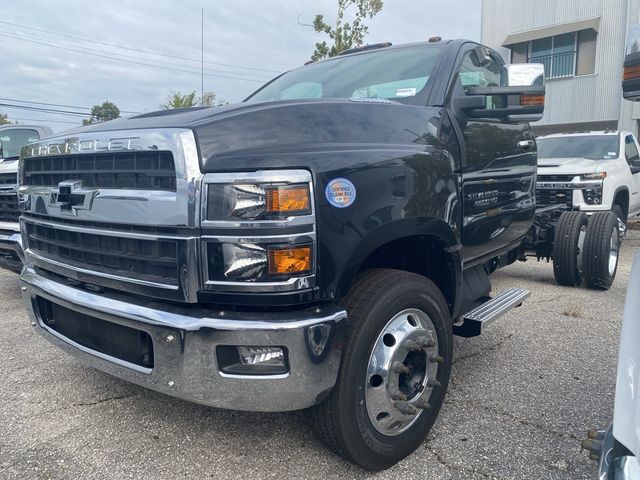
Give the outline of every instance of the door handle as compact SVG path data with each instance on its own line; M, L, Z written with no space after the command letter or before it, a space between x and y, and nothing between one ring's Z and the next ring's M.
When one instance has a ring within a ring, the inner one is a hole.
M517 143L517 147L520 149L525 150L530 150L534 145L534 141L532 140L522 140Z

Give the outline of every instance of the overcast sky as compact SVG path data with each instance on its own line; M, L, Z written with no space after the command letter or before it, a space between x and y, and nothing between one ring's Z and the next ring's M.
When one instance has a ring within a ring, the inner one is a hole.
M204 8L204 48L205 66L204 89L231 103L239 101L279 72L301 65L310 58L315 43L325 37L297 23L311 23L315 14L322 13L332 22L335 18L336 0L219 0L215 1L191 0L84 1L78 0L3 0L0 22L0 104L17 104L16 100L85 107L111 100L124 112L141 112L157 110L171 91L200 93L201 9ZM395 44L424 40L432 35L480 40L480 0L385 0L382 12L369 22L369 33L365 43L390 41ZM80 123L82 117L18 109L0 105L0 112L23 123L45 123L58 132ZM38 108L51 108L79 112L78 108L25 104Z

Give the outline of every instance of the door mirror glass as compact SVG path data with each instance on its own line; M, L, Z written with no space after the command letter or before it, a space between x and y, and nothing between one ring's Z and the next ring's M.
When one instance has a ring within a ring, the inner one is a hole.
M630 28L625 59L623 66L623 79L622 83L623 97L628 100L635 101L640 101L640 25L636 25Z
M544 66L543 64L529 63L523 63L521 64L512 64L506 67L507 71L508 86L513 87L544 86L545 77Z

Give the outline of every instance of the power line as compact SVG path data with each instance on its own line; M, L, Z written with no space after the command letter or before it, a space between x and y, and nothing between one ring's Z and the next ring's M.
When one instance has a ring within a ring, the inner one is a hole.
M4 21L0 21L0 24L4 24L27 29L30 31L38 31L50 34L82 41L89 42L106 46L144 53L171 58L200 63L202 59L195 59L156 52L149 50L127 47L109 43L61 33L29 26L12 23ZM244 66L217 62L205 61L206 64L242 69L247 70L259 71L278 74L283 72L279 71L261 68Z
M93 53L68 47L61 46L45 42L25 38L5 33L0 33L0 36L11 38L23 41L47 46L94 56L128 63L140 65L178 72L196 74L200 75L201 72L190 70L177 69L163 66L119 58L101 54ZM230 79L258 83L264 83L265 80L252 79L239 77L205 73L205 76Z
M53 106L62 107L75 108L91 110L92 107L86 107L69 105L61 104L50 103L30 101L13 99L0 97L0 100L7 101L23 103L40 105ZM140 112L120 110L121 113L139 114Z
M130 58L135 60L150 61L158 63L158 60L154 60L144 57L130 55L119 53L115 53L83 46L75 46L69 47L68 45L57 43L52 43L52 41L23 35L24 34L8 33L22 40L36 42L43 42L47 45L65 49L74 49L79 48L85 53L89 52L94 53L101 54L116 55L115 59L122 60L118 57ZM246 74L241 72L237 72L221 70L209 70L210 74L217 73L239 75L253 79L256 79L265 82L271 78L259 77L253 74ZM164 65L168 65L187 68L195 68L194 66L171 62L163 61L159 61Z
M81 122L64 121L60 120L39 119L29 118L7 117L11 120L16 121L28 121L37 122L50 123L71 124L80 126Z
M66 110L51 109L40 107L36 107L3 103L0 103L0 106L9 108L13 108L26 110L35 111L46 113L53 113L62 115L66 115L86 117L91 117L90 113L70 111Z

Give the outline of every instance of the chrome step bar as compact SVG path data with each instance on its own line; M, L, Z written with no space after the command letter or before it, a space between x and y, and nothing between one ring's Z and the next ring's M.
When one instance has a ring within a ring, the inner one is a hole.
M460 336L471 337L480 335L486 326L512 309L521 305L531 295L528 290L516 288L510 288L499 295L479 305L463 315L463 321L462 325L454 327L454 333Z

